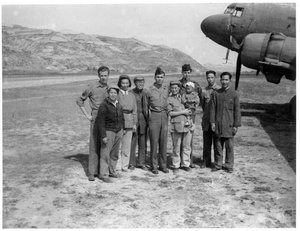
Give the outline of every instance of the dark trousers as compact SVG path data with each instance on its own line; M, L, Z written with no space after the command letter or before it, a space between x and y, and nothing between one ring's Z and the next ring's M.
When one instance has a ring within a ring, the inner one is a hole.
M89 152L88 171L89 174L92 175L98 175L99 173L99 162L100 154L101 142L100 142L98 126L96 125L95 124L95 119L93 118L90 125L90 135Z
M203 165L207 167L210 167L211 165L211 150L213 142L213 134L215 134L211 131L203 131Z
M227 138L221 137L214 137L214 142L215 162L215 167L219 169L222 168L223 157L223 153L224 143L226 152L225 157L225 163L223 166L228 169L231 170L233 170L234 158L234 137Z
M139 167L145 166L145 162L147 149L147 128L144 134L140 134L139 131L140 129L138 124L136 132L132 134L131 150L130 161L129 165L131 166L135 166L137 165ZM136 147L138 143L138 160L136 164Z
M157 170L158 166L163 169L166 169L167 159L167 145L168 123L168 117L166 112L159 112L161 113L152 112L150 118L149 122L150 142L150 166L152 170ZM158 148L159 148L159 152L157 153Z

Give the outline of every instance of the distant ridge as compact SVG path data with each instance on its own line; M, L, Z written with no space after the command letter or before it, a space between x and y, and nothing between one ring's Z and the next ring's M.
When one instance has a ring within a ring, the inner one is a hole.
M204 72L205 68L195 60L181 51L162 45L151 45L133 38L119 38L97 35L90 35L69 30L55 31L48 29L37 29L29 28L17 25L11 26L2 26L2 59L3 71L52 71L64 73L98 69L99 65L108 65L112 71L121 73L146 72L153 72L157 66L161 66L166 72L180 72L182 64L189 63L195 72Z

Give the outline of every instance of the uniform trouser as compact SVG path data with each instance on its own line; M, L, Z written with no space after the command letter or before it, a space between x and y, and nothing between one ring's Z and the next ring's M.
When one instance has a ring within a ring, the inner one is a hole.
M214 133L211 131L203 131L203 163L204 166L209 167L211 166L211 150L213 141L213 137Z
M167 161L167 146L168 124L168 117L166 112L162 112L158 113L156 112L152 112L150 118L149 122L150 142L150 166L152 170L157 170L158 166L163 169L166 169ZM158 148L159 148L159 152L157 153Z
M172 140L173 144L173 151L172 160L172 164L174 168L185 167L189 167L190 163L191 146L192 132L187 132L179 133L175 132L171 133ZM182 150L181 152L181 148L182 146Z
M131 145L132 137L132 133L133 129L131 128L125 128L121 144L121 168L125 170L126 169L128 169L130 157Z
M219 169L222 168L223 156L223 149L225 143L226 154L225 157L225 163L224 167L230 170L233 170L234 158L234 137L227 138L221 137L214 137L214 145L215 159L216 157L215 163L215 167Z
M140 134L138 131L139 131L139 124L137 127L137 130L132 136L131 149L130 161L129 165L131 166L135 166L137 165L139 167L145 166L146 151L147 145L147 129L146 129L144 134ZM136 146L138 143L138 160L136 164Z
M93 118L90 125L90 135L89 152L88 171L89 174L92 175L98 175L99 173L99 160L100 154L101 142L99 136L99 132L98 127L99 126L95 125L95 119Z
M100 157L100 173L99 178L104 178L109 177L109 174L115 174L116 172L116 166L118 161L119 149L122 138L123 133L123 129L118 132L106 131L106 136L108 141L106 145L102 142L101 146Z
M191 131L192 135L191 140L191 149L190 160L190 164L193 164L193 145L194 131ZM193 123L195 124L195 115L197 114L193 114L191 118L192 118ZM183 151L183 147L181 143L180 151L181 149L181 153Z

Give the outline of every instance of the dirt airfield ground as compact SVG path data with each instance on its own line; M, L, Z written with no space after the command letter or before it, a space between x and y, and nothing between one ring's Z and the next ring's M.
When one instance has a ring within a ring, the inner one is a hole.
M222 171L213 173L208 169L200 169L202 150L201 109L198 113L194 142L197 168L188 173L181 171L179 176L161 173L157 175L138 169L126 174L120 179L115 179L113 184L107 184L97 179L93 183L87 180L88 145L89 135L89 123L83 116L75 102L89 81L21 88L3 87L3 228L213 228L296 228L296 123L288 114L288 102L296 93L295 82L282 79L281 85L274 85L266 82L263 76L245 76L241 76L239 92L241 97L242 123L235 140L235 166L233 175ZM197 78L202 87L206 85L205 77ZM172 144L169 138L168 147L168 156L172 154ZM166 77L166 82L180 78L180 76ZM146 81L146 87L154 81L150 76ZM116 79L110 81L115 84Z

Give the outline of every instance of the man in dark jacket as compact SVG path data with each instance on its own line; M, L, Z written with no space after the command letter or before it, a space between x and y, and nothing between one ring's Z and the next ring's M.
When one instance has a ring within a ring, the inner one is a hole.
M131 153L130 158L129 169L134 169L137 164L137 167L143 169L143 170L147 170L145 163L146 154L147 146L146 147L147 139L147 129L148 129L146 117L147 117L146 98L146 92L144 88L144 84L145 82L144 77L140 76L134 78L134 83L136 87L134 89L130 90L134 95L136 99L137 107L137 123L136 130L137 131L133 132L131 144ZM136 148L138 142L138 162L136 165Z
M232 75L226 71L221 74L221 82L222 88L212 93L211 105L210 110L210 120L212 131L215 133L214 138L215 166L212 170L212 172L218 171L222 168L223 154L223 148L225 143L226 154L225 159L225 164L223 167L228 173L233 173L234 155L234 137L238 130L238 127L241 126L241 118L239 97L236 91L230 87Z

